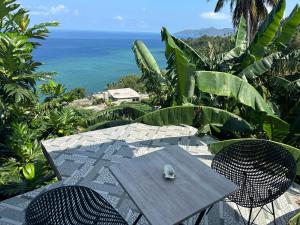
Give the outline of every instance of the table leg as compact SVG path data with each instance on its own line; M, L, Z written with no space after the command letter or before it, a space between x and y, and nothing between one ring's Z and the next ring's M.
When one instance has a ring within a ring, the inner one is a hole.
M136 225L142 216L142 214L140 212L139 216L138 216L133 224L134 225Z
M195 225L199 225L202 219L205 214L206 210L204 210L201 212L200 213L195 224Z

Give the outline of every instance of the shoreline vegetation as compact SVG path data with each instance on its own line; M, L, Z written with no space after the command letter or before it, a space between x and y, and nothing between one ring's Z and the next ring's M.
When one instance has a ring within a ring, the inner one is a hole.
M135 41L132 48L142 76L132 74L123 77L119 80L106 85L108 90L130 88L129 92L143 96L139 101L121 102L117 103L110 98L105 98L105 93L97 93L87 97L83 88L67 91L64 85L52 81L53 73L36 71L41 64L33 59L32 52L41 45L39 41L47 38L50 26L58 26L57 21L30 26L30 13L13 0L8 1L0 0L1 6L5 9L1 15L0 40L0 183L0 201L56 181L55 175L42 152L41 140L60 137L79 133L137 122L156 126L185 124L196 127L199 135L211 135L221 141L210 146L212 152L216 153L225 145L239 140L251 138L264 139L280 144L293 154L298 163L297 182L300 181L300 105L300 35L299 31L300 19L300 7L297 5L289 17L283 18L286 0L279 0L271 12L261 19L261 25L254 31L251 43L247 37L247 25L245 17L241 16L234 36L212 37L205 36L195 39L179 39L170 34L166 28L162 28L161 33L162 40L165 44L166 68L160 68L156 60L142 40ZM43 80L43 85L37 85L37 81Z

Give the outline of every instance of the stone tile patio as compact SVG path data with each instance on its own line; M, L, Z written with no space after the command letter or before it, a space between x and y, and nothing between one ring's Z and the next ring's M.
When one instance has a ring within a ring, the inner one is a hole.
M95 190L105 197L120 213L130 224L132 223L139 213L137 209L130 199L109 171L108 166L114 163L119 163L123 160L127 160L154 151L166 148L174 149L179 148L186 150L201 160L209 166L213 157L208 150L207 145L215 141L212 137L208 136L200 138L195 136L197 130L188 126L176 126L156 127L139 124L128 125L96 131L50 140L43 142L45 149L45 153L56 169L58 177L62 180L56 183L19 196L0 202L0 225L20 225L24 224L24 211L32 199L42 192L59 186L70 185L81 185L89 187ZM235 205L223 202L218 202L202 222L202 224L211 225L216 225L227 224L225 225L243 224ZM295 184L288 191L275 202L277 217L277 224L286 224L287 220L300 208L295 202L300 196L300 187ZM272 217L263 211L256 220L256 225L265 225L272 224ZM192 224L196 221L194 217L185 222L188 225ZM243 216L247 218L247 209L242 209ZM148 224L143 217L139 224Z

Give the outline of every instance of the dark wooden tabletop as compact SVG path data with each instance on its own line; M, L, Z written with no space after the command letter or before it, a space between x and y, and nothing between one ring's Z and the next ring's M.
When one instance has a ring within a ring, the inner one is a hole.
M123 162L120 164L111 166L110 169L116 178L134 202L146 219L153 225L172 225L177 224L205 209L217 202L223 199L239 188L231 182L215 172L209 167L194 156L183 150L177 149L165 149ZM176 180L166 180L163 176L163 169L165 164L171 164L175 170L176 176Z

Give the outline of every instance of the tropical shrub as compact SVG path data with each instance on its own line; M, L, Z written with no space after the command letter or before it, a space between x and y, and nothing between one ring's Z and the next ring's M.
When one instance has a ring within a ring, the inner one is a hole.
M58 26L57 22L46 23L30 26L30 18L27 10L20 7L15 0L0 0L0 200L28 191L40 186L54 181L55 176L43 154L40 141L47 138L72 134L77 131L77 125L80 121L77 118L74 112L70 109L63 109L64 102L69 102L84 95L83 89L77 89L69 92L65 92L65 88L61 85L53 81L47 82L54 73L44 72L36 72L42 62L35 61L32 56L33 51L40 45L38 41L46 38L49 32L48 27L53 26ZM37 81L44 81L39 90L37 86ZM44 102L40 101L43 96Z
M233 36L224 36L226 37L218 36L215 37L207 36L206 35L201 37L193 39L192 38L186 39L183 41L197 51L200 54L202 54L208 58L212 58L219 54L230 51L234 47L235 43L234 38Z
M140 93L145 93L146 91L145 85L144 84L141 80L139 76L135 75L126 75L119 79L118 81L107 84L106 87L107 90L125 88L130 88Z

